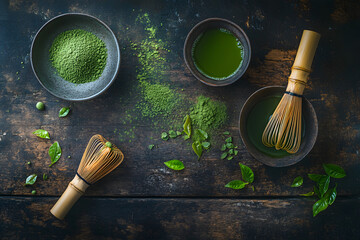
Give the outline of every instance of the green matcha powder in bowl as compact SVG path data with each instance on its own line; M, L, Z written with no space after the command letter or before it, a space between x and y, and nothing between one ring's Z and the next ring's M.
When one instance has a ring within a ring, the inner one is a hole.
M31 64L36 77L44 88L54 95L65 100L76 101L81 101L91 99L102 93L112 84L116 77L119 69L120 61L120 49L116 37L109 27L96 18L85 14L71 13L67 13L56 17L47 22L37 33L33 41L31 49Z
M106 65L107 53L105 43L95 35L84 30L78 29L64 31L56 37L49 51L52 65L63 79L76 84L80 84L95 81L101 76Z

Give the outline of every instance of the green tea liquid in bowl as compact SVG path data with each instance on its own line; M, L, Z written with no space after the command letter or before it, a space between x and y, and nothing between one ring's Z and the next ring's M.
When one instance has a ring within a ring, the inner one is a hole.
M241 67L243 60L243 47L241 43L232 33L225 29L211 29L206 31L197 38L194 44L192 51L192 55L196 68L204 75L215 80L222 80L232 76Z

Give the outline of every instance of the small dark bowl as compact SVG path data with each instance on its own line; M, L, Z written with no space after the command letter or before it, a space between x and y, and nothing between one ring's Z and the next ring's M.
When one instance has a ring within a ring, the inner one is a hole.
M184 59L187 66L193 75L199 80L203 83L210 86L223 86L231 84L238 80L245 72L250 62L251 55L251 51L250 42L247 36L243 30L236 24L228 20L219 18L209 18L201 22L194 26L187 36L184 46ZM215 29L223 28L231 32L242 44L244 53L243 60L241 67L237 70L235 74L225 79L221 80L215 80L208 77L202 74L197 68L194 63L192 55L192 51L194 43L201 34L210 29Z
M48 91L55 96L65 100L76 101L81 101L91 99L103 93L113 82L117 75L120 63L120 49L115 35L107 25L98 19L89 15L76 13L66 13L58 16L50 20L41 27L34 39L31 48L31 65L34 73L41 85ZM106 46L108 55L105 68L101 76L96 80L92 82L81 84L75 84L67 81L61 78L51 64L49 57L49 50L55 38L62 32L74 29L82 29L94 34L104 42Z
M282 96L285 91L285 87L275 86L266 87L256 91L248 98L241 110L240 115L240 134L243 141L249 153L256 159L266 165L274 167L281 167L293 165L303 159L311 150L315 144L318 132L318 123L316 114L314 109L311 103L305 98L303 98L302 105L302 112L303 118L305 122L305 134L303 138L301 143L300 148L297 153L289 155L279 158L272 157L267 155L261 151L256 148L249 138L247 131L247 120L250 112L254 106L267 97L271 96L278 95Z

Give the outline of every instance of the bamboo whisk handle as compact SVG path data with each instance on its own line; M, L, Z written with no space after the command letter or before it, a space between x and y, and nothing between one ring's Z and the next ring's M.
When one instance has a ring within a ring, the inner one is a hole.
M313 31L308 30L304 30L302 36L299 47L298 48L295 60L293 66L296 67L302 68L310 71L313 60L318 44L321 35L320 34Z
M64 219L64 218L72 207L77 201L83 194L84 194L85 190L90 186L82 180L77 174L72 181L69 184L67 188L59 199L50 211L54 216L61 220Z
M320 34L313 31L308 30L304 30L302 36L298 49L289 80L288 86L286 91L294 93L300 95L302 95L306 84L308 80L308 77L311 71L311 67L313 60L318 44L320 38Z

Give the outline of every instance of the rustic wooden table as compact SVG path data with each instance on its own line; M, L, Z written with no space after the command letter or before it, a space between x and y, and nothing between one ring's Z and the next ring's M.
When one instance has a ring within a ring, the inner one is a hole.
M359 161L360 141L360 73L358 64L360 15L359 1L316 1L298 0L278 1L80 1L11 0L0 2L0 177L0 238L7 239L360 239L359 205L360 165ZM306 158L294 166L282 168L267 167L252 158L241 143L238 130L238 118L241 107L252 92L262 87L272 85L286 85L289 73L303 28L317 30L322 36L315 58L308 88L305 93L317 112L319 123L319 133L316 145ZM32 72L29 60L31 42L38 29L48 20L66 11L86 13L99 18L109 25L116 34L122 49L121 70L114 84L106 93L95 99L84 102L70 103L54 97L41 87ZM240 148L239 156L230 161L220 159L220 146L215 146L198 162L189 145L180 141L162 141L159 136L163 129L138 115L134 109L138 100L130 94L136 82L136 71L139 64L130 44L144 39L144 26L135 20L138 15L148 13L152 24L158 29L157 34L168 46L166 80L176 92L184 88L183 95L192 100L201 94L226 102L230 121L220 130L229 130ZM182 53L185 36L195 24L209 17L224 17L240 25L249 36L252 46L252 60L244 77L230 86L219 88L205 86L194 78L184 64ZM122 165L100 182L91 187L63 221L56 220L49 211L74 175L87 141L96 132L107 137L121 148L126 156ZM338 180L338 196L334 204L314 218L312 214L313 199L298 196L312 190L313 183L305 177L307 173L323 173L322 163L336 163L347 171L347 178ZM249 188L237 191L223 186L231 180L240 178L239 162L250 166L255 172L254 191ZM63 155L57 164L49 168L48 148L56 139L62 145ZM174 158L181 158L186 164L186 169L175 173L164 166L163 162ZM40 179L32 187L24 187L25 178L32 173L49 175L47 182ZM40 128L48 129L53 140L42 140L32 135L33 131ZM290 188L291 181L298 175L304 176L304 185L300 188ZM72 109L68 117L61 119L57 117L59 108L70 105ZM46 104L45 112L40 112L34 107L38 100ZM150 152L148 144L155 144L159 147ZM35 189L36 195L30 193Z

